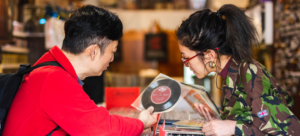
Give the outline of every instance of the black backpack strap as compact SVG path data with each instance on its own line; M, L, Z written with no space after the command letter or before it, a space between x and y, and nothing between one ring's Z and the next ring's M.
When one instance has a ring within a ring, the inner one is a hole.
M45 136L51 136L53 132L61 128L58 126L54 129L48 134Z
M24 71L25 70L29 68L30 68L31 65L29 64L21 64L18 70L18 72Z
M28 65L23 65L25 64L20 65L20 66L19 70L17 74L20 75L26 74L31 72L33 70L40 67L45 66L50 66L48 65L54 66L58 66L64 68L56 61L49 61L47 62L41 63L30 68L28 68ZM22 70L23 69L25 70Z

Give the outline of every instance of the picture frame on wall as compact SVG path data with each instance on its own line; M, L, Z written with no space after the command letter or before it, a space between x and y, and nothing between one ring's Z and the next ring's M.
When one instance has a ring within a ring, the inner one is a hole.
M145 48L144 57L146 61L167 61L168 59L167 39L167 35L164 33L158 33L156 34L146 34L145 37Z

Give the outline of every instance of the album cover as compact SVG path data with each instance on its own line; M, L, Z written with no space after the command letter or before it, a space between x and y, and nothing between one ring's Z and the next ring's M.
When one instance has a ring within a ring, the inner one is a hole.
M194 106L195 103L201 103L206 109L207 107L209 114L210 112L211 117L215 117L216 118L221 119L219 110L210 96L203 86L192 84L188 84L180 82L183 84L191 88L191 89L188 93L184 98L192 108L196 111L196 110Z

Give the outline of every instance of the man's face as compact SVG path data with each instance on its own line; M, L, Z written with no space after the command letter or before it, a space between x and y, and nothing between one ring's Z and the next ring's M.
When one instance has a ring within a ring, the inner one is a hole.
M109 63L113 61L114 59L114 54L117 50L118 41L117 40L113 41L107 46L107 47L104 53L98 53L96 57L95 55L95 61L94 65L96 65L93 67L98 68L94 70L97 71L94 73L98 76L100 76L104 70L106 70L109 65Z

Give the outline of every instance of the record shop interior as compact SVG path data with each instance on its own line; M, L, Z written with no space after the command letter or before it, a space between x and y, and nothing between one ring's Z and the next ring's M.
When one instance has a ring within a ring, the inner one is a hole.
M86 77L83 81L83 90L98 107L105 107L110 115L119 115L125 117L138 118L141 111L153 106L155 113L159 114L156 125L144 130L141 135L146 136L154 135L160 136L163 132L167 135L204 135L201 128L207 121L205 117L200 115L195 108L194 103L202 103L207 109L211 116L221 120L221 115L224 108L223 101L222 83L231 81L224 80L218 72L212 72L199 79L192 70L183 63L183 58L176 32L183 21L198 10L209 9L214 12L221 8L223 4L232 4L242 9L250 19L257 32L257 36L259 48L255 48L251 51L253 58L264 66L273 76L276 80L277 84L293 98L294 104L291 110L296 117L300 119L300 34L297 33L300 22L300 0L0 0L0 62L0 73L16 73L21 64L29 64L33 65L47 52L55 46L62 48L65 35L64 30L64 25L71 15L72 11L88 4L107 9L119 17L123 25L123 35L118 41L118 45L112 61L107 69L99 76ZM207 67L212 66L208 63Z

